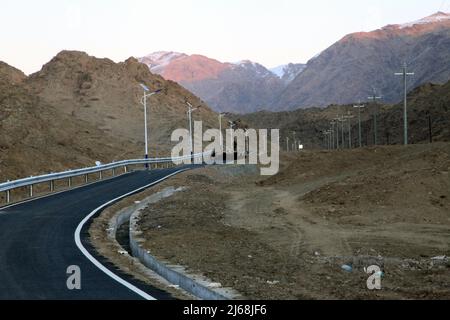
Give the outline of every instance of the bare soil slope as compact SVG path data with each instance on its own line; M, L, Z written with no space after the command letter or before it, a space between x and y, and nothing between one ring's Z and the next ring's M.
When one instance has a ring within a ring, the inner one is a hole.
M251 167L211 167L187 173L166 182L162 186L185 186L189 189L150 207L141 222L141 227L147 238L146 246L154 254L170 261L187 267L194 272L203 273L213 280L234 288L248 298L267 299L450 299L450 262L448 258L432 259L437 256L450 256L450 144L442 143L407 147L383 147L343 152L311 152L284 155L281 173L268 179L261 179ZM363 268L378 264L384 272L381 291L369 291L366 286L367 276ZM354 271L349 273L340 269L345 264L352 266Z
M116 63L107 59L98 59L81 52L63 51L45 65L41 71L28 77L18 70L4 63L0 63L0 181L84 166L92 166L96 160L106 163L116 160L142 157L144 146L144 120L143 107L139 101L143 93L138 84L143 82L152 89L162 89L161 93L149 99L149 124L150 156L170 155L171 145L170 136L174 128L187 128L186 100L202 108L193 115L195 120L203 120L205 127L217 126L217 117L204 103L176 83L165 80L159 76L151 74L146 66L131 58L124 63Z

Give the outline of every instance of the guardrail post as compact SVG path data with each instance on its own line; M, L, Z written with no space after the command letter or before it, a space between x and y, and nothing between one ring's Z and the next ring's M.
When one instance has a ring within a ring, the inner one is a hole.
M32 183L29 187L29 196L30 198L33 197L33 187Z
M6 203L9 204L11 200L10 194L10 190L6 190ZM6 181L9 182L10 182L10 180Z
M72 177L69 177L68 180L68 186L69 188L72 187Z
M124 166L124 173L127 173L128 171L128 170L127 166Z
M88 181L88 174L85 174L85 182L87 185Z
M103 179L103 175L101 170L99 173L99 180L102 180Z
M114 178L115 174L115 168L113 168L112 171L112 175Z
M55 188L54 181L55 180L51 180L50 183L50 191L53 192Z

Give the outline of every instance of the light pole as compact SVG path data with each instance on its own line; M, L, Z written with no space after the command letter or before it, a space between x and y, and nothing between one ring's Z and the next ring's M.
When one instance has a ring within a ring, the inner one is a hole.
M323 131L324 139L324 144L326 149L329 150L330 150L330 133L331 135L330 131Z
M343 116L343 117L347 122L348 120L348 128L349 144L349 149L352 149L351 134L351 119L355 117L353 116L352 116L350 111L349 111L347 116Z
M377 108L376 101L376 100L380 100L382 97L376 95L376 91L374 87L373 89L373 95L369 97L368 98L368 99L373 101L374 103L375 110L374 111L374 145L378 145L377 119L377 111L376 106Z
M329 139L328 137L329 143L329 149L332 150L332 134L331 130L328 130Z
M293 131L294 143L294 152L298 152L299 150L297 141L296 137L296 133L297 132Z
M241 120L238 120L234 121L228 121L230 130L230 141L232 141L232 150L230 152L234 153L236 151L235 146L235 140L233 134L233 130L236 126L237 125L237 121L239 121Z
M200 108L201 107L193 108L193 107L187 100L186 103L188 107L188 112L187 110L188 115L189 127L190 138L190 142L191 156L193 155L193 149L194 151L193 142L192 125L192 113L196 110Z
M341 145L343 149L344 147L344 123L342 122L346 121L343 119L343 116L339 117L339 116L333 120L337 121L336 122L337 132L337 148L338 150ZM341 123L341 125L342 133L341 131L342 144L340 144L339 139L339 123Z
M365 107L363 104L362 106L359 102L359 105L355 105L354 108L358 108L358 117L359 141L359 147L362 148L362 138L361 121L361 109Z
M331 132L332 148L334 151L335 147L335 126L336 122L334 120L330 122L331 126Z
M408 73L407 70L407 65L408 64L404 63L402 72L400 73L395 73L396 76L403 76L404 86L404 145L408 145L408 124L407 105L407 76L412 76L415 74L413 73Z
M335 123L336 131L336 149L338 150L340 146L339 139L339 122L340 118L338 117L334 119Z
M219 117L219 122L220 138L220 145L223 153L223 142L222 125L222 119L225 115L224 113L220 113L218 117Z
M140 84L141 88L144 90L144 94L142 98L141 99L141 103L144 107L144 125L145 129L144 129L145 149L145 156L144 154L145 159L149 159L148 148L148 134L147 113L147 98L148 98L162 91L161 90L161 89L151 92L149 88L145 85L144 84ZM146 168L150 168L147 162L145 165Z

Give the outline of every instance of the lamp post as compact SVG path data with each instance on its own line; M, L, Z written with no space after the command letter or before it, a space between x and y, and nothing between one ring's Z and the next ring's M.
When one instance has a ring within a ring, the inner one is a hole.
M331 126L331 132L332 148L334 151L335 147L335 128L336 120L335 122L334 120L330 122Z
M188 116L189 126L190 142L191 156L193 155L194 145L193 147L193 143L192 124L192 113L196 110L200 108L200 107L193 108L193 106L187 101L186 100L187 107L188 105L188 110L187 112Z
M218 117L219 118L219 122L220 138L220 145L223 153L223 141L222 124L222 119L225 115L224 113L220 113Z
M407 65L408 64L404 63L402 72L400 73L395 73L396 76L401 76L403 77L404 91L404 145L408 145L408 123L407 104L407 76L412 76L415 74L413 73L408 73L407 70Z
M339 135L339 126L340 118L338 117L334 119L335 123L336 131L336 149L338 150L340 148Z
M145 149L145 153L144 158L147 159L149 158L148 149L148 132L147 111L147 98L148 98L162 91L161 89L152 92L151 93L149 88L145 85L144 84L140 84L141 88L144 90L144 94L142 98L141 99L141 103L144 107L144 129ZM149 164L147 163L146 162L145 167L145 168L149 168Z
M359 147L362 148L362 137L361 120L361 109L365 107L363 104L362 106L359 102L359 105L355 105L354 108L358 108L358 121L359 139Z
M352 116L350 111L349 111L347 116L343 116L343 117L347 122L348 120L348 131L349 145L349 149L352 149L351 131L351 119L354 118L353 114Z
M374 145L378 145L378 137L377 120L377 111L376 106L377 108L376 101L382 99L382 97L376 95L376 91L374 87L373 89L373 95L369 97L368 98L368 99L373 101L375 109L374 110Z
M294 152L299 152L299 146L297 142L297 139L296 134L298 134L294 131L293 130L294 144Z

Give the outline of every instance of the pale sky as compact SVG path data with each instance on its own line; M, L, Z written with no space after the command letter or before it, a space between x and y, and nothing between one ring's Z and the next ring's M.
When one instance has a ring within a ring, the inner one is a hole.
M190 54L199 53L222 61L232 62L247 59L272 67L290 62L305 62L349 33L360 31L370 31L388 24L402 23L416 20L439 11L450 12L450 0L236 0L43 0L0 0L0 60L16 67L28 74L37 71L60 51L66 49L83 51L98 57L107 57L117 62L132 56L142 56L155 51L176 51Z

